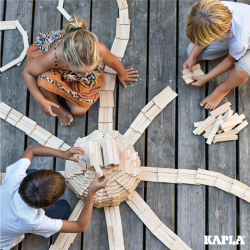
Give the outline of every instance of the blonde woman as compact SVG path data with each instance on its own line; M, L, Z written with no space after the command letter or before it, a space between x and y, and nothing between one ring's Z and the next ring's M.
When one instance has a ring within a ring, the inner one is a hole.
M243 84L248 80L250 73L250 6L245 4L227 1L209 0L202 0L194 5L188 18L186 32L187 36L192 43L190 43L187 50L189 56L183 65L183 69L189 68L189 71L192 72L192 67L196 62L196 60L212 60L227 55L227 56L221 63L208 73L202 76L193 77L194 81L192 86L200 86L220 75L226 72L235 66L229 75L225 82L219 84L213 92L200 103L201 106L207 109L215 109L227 93L228 94L231 89Z
M30 46L27 52L28 62L23 74L26 84L30 92L44 113L49 116L57 116L62 126L70 125L73 120L72 114L79 115L84 114L99 97L99 92L104 82L103 64L107 65L118 73L118 77L123 86L126 87L125 81L137 81L137 72L132 69L125 70L122 64L118 58L109 52L105 45L98 41L96 35L89 31L85 21L75 16L66 23L61 31L51 32L44 34L40 33L37 38L37 42ZM71 113L62 107L58 99L58 95L64 97Z

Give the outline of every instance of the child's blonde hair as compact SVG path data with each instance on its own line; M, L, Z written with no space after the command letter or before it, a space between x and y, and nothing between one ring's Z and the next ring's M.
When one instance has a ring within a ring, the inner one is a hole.
M74 15L70 20L66 22L61 31L61 35L63 36L63 59L68 63L70 67L76 68L83 67L87 67L99 64L100 60L99 53L99 42L97 36L92 33L88 29L86 22L82 19Z
M228 37L231 26L232 14L227 6L217 0L202 0L193 6L190 14L187 21L186 34L189 39L194 45L199 46L207 46L216 41L223 38Z

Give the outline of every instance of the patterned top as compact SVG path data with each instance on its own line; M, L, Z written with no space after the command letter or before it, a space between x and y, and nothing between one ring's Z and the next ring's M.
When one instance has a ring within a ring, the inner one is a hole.
M61 36L60 31L53 31L45 33L39 33L36 39L38 45L40 49L42 49L44 53L48 52L51 47L54 43L55 42L57 42L54 49L55 61L55 70L59 73L61 74L62 78L68 82L71 82L76 81L83 85L84 87L89 88L94 87L101 75L102 71L103 65L98 65L93 71L89 72L88 76L79 75L71 71L64 70L57 67L57 60L56 49L63 37ZM53 72L52 68L51 71Z

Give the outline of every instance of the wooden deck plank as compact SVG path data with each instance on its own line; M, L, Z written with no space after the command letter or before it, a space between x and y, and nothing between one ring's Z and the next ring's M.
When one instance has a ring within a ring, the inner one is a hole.
M176 34L176 2L172 1L152 1L150 4L150 21L149 60L149 93L148 97L149 101L156 95L169 85L174 91L176 87L176 42L174 34ZM175 131L176 127L175 118L175 100L158 115L150 125L148 129L148 135L147 166L160 167L175 168ZM175 184L152 183L147 182L147 203L160 219L164 223L173 231L175 230ZM146 230L146 249L166 249L166 246L148 230Z
M92 14L91 31L96 34L99 40L106 45L110 50L115 36L116 28L116 19L118 16L118 6L116 0L92 0ZM108 240L107 230L105 217L103 208L99 209L94 208L91 219L88 229L84 232L83 249L103 250L109 249ZM94 130L98 129L98 120L99 104L99 100L95 103L94 103L88 112L88 134L92 133Z
M61 18L61 14L56 8L58 4L58 1L49 0L45 1L39 0L35 4L34 18L33 37L33 42L36 42L36 37L39 32L44 32L55 31L60 29ZM35 121L41 126L53 134L55 134L55 123L56 119L53 117L49 117L44 114L32 96L30 94L29 107L29 117ZM50 239L39 236L32 236L32 238L25 240L22 245L22 249L34 249L43 250L47 248L50 241ZM50 157L36 157L32 162L32 167L39 169L53 169L54 159ZM33 139L29 138L27 139L28 145L37 144ZM51 13L53 9L53 15L47 13Z
M131 27L130 38L125 55L122 61L125 69L134 68L134 70L138 70L139 77L138 82L127 83L127 89L123 88L119 83L118 129L121 134L124 134L146 103L146 69L147 39L147 1L134 0L136 1L128 1L129 11L129 17L131 20ZM125 249L137 249L139 250L143 248L143 226L141 221L125 203L122 203L120 207L122 221L123 223L124 239ZM139 154L142 165L144 164L145 150L145 138L144 133L135 145L135 149ZM143 182L137 187L136 191L143 197Z
M57 136L61 139L65 141L68 145L73 146L78 137L85 137L85 129L86 115L78 116L73 115L73 123L69 126L61 126L59 120L57 125ZM64 8L71 16L74 14L79 17L84 19L89 25L90 21L90 0L85 1L71 0L64 0ZM79 200L73 192L68 188L67 188L62 198L67 200L70 204L72 211ZM81 248L82 234L79 233L73 243L70 247L71 250L80 250ZM61 170L65 170L65 160L57 158L56 161L56 170L60 171ZM63 25L67 21L63 16ZM53 241L55 241L57 237L53 237Z
M225 235L230 235L235 237L236 233L236 198L232 195L224 192L216 188L211 187L209 190L209 203L208 207L209 215L209 235L216 235L220 236ZM208 160L209 164L208 168L210 171L214 171L219 172L225 175L235 179L236 165L236 143L232 141L233 142L225 142L209 145L209 156ZM227 79L229 72L222 75L209 82L209 94L214 90L216 86ZM226 97L221 104L223 104L229 100L232 104L232 110L235 110L235 92L233 89ZM224 249L231 250L236 249L236 246L230 245L223 246L216 245L218 246L213 246L213 249L218 250ZM222 61L222 58L209 62L209 72Z
M205 146L204 139L200 136L194 136L193 131L193 122L204 120L205 116L205 110L198 105L205 95L205 87L198 88L191 85L192 84L186 85L182 78L182 65L187 58L187 48L189 41L185 34L186 22L192 6L197 1L193 0L187 0L179 4L179 35L178 70L178 134L178 169L192 169L196 170L200 168L204 169L205 165ZM194 250L198 250L205 249L204 245L205 225L205 188L202 186L178 185L178 202L177 213L178 225L177 234L188 246ZM202 67L204 71L204 64L201 63Z
M26 104L27 92L25 83L22 77L22 72L26 64L26 58L20 67L15 66L0 74L1 88L1 100L17 110L25 114L26 110ZM6 172L6 167L7 167L20 159L24 149L24 133L11 125L2 120L0 121L1 131L1 141L0 145L1 157L1 172ZM2 66L5 64L18 57L22 51L23 47L22 37L18 30L0 31L0 50L2 53L2 40L4 36L3 47L3 53L0 58L0 65ZM31 30L32 3L28 1L23 1L23 3L16 4L13 0L5 3L6 4L6 21L18 19L26 31L30 34ZM4 1L0 0L0 20L4 20ZM17 245L10 249L13 250L18 250L18 245ZM23 93L22 98L16 98L21 93ZM21 46L13 46L13 44L18 44ZM17 84L17 79L19 80L19 84Z
M239 133L239 164L240 172L239 180L249 186L250 186L249 169L250 153L249 155L250 141L250 127L249 124L246 128ZM250 230L249 224L250 218L250 204L244 201L240 200L240 230L239 234L242 236L245 236L245 245L241 245L241 250L250 250L250 240L249 242ZM249 100L250 92L250 80L246 81L248 82L239 87L238 99L239 107L239 114L245 114L247 120L250 124L250 98ZM250 5L250 0L240 0L236 2L244 3Z

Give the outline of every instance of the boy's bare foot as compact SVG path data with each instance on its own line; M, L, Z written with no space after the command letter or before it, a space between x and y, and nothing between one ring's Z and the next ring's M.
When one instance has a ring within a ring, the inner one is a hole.
M215 90L200 103L200 106L205 108L206 109L215 109L226 95L230 92L228 91L221 91L218 85Z
M63 126L67 126L69 125L73 122L73 118L71 114L65 109L60 105L59 108L52 108L54 113L56 113L59 120L60 120L60 124Z

